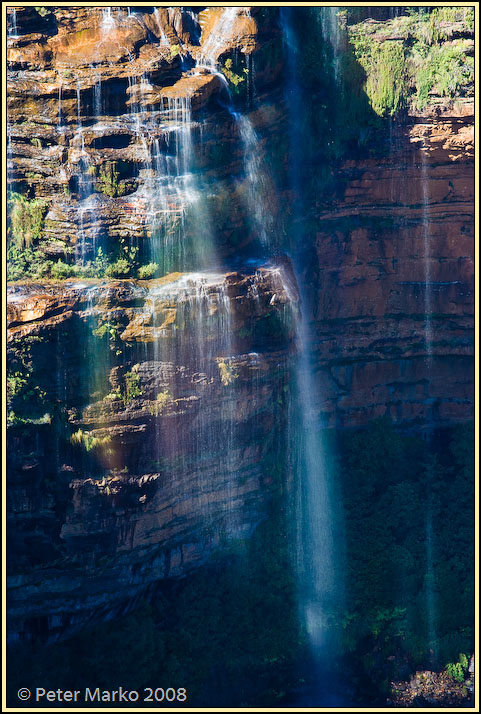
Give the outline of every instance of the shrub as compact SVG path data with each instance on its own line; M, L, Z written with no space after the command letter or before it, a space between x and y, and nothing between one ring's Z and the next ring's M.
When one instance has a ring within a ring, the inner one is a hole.
M12 191L8 197L8 213L9 225L7 234L9 242L13 243L18 248L29 248L35 242L41 239L44 222L44 218L47 211L47 205L45 201L37 198L30 200L21 194Z
M107 266L105 270L105 275L109 277L118 278L126 277L131 273L132 267L130 262L125 258L120 258L113 263Z
M140 266L138 270L138 275L139 279L149 279L153 277L159 267L157 263L152 262L148 264Z
M224 386L231 384L238 376L230 360L226 362L227 361L223 359L219 359L217 363L219 369L221 381Z
M70 440L71 444L82 446L88 452L89 452L97 448L106 446L111 443L111 437L107 435L103 437L98 437L94 436L88 432L85 432L80 429L71 435ZM111 449L107 449L105 453L111 453Z
M75 266L67 264L59 259L57 262L52 264L50 271L52 277L59 280L68 278L75 275L76 271Z
M125 374L125 401L129 401L143 394L140 384L140 377L138 373L138 365L134 365L131 370Z
M223 74L232 85L236 87L240 84L245 81L245 76L235 73L232 68L233 62L232 58L227 58L222 69ZM245 67L243 71L245 75L249 72Z
M416 103L420 109L428 102L429 94L433 89L440 95L452 98L461 92L463 88L474 82L474 59L466 56L464 46L435 46L429 48L419 44L415 49L413 60L415 67Z
M454 663L448 663L446 666L446 671L448 675L452 677L455 681L459 682L463 682L465 678L468 667L468 660L466 654L460 653L459 657L458 662Z
M149 410L152 415L157 416L162 413L165 406L171 397L171 396L168 390L158 393L155 401L152 401L149 407Z

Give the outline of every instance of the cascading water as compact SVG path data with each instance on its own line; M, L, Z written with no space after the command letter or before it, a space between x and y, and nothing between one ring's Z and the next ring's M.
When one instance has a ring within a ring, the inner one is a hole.
M174 391L179 387L165 378L172 364L195 364L198 379L208 387L220 381L221 405L218 414L209 413L209 406L204 406L195 419L191 440L193 452L184 456L182 463L177 464L175 477L185 490L178 498L188 500L194 487L189 477L193 467L212 468L213 459L224 489L225 535L240 533L244 527L239 514L242 487L239 456L241 421L238 417L238 391L241 387L254 395L257 383L256 356L243 355L243 368L252 378L239 378L236 363L237 350L233 334L232 307L227 285L221 274L215 273L219 260L214 249L213 228L206 200L207 189L195 167L196 161L193 142L193 131L202 138L202 121L193 121L190 96L184 95L163 98L158 106L146 109L145 99L152 87L146 77L133 73L128 77L127 100L128 113L117 120L126 122L135 136L143 158L140 170L145 179L130 201L135 200L145 207L150 260L157 264L161 275L174 271L189 271L183 277L147 288L151 314L145 318L149 324L152 360L158 375L157 396L153 406L156 428L157 463L161 464L173 456L178 448L178 434L165 429L165 421L160 417L179 395ZM256 154L257 137L247 118L236 112L235 116L241 140L248 193L248 207L254 214L254 222L262 242L267 241L268 220L263 214L262 197L254 195L262 189L262 171ZM214 75L217 48L231 30L238 9L226 8L221 19L214 38L202 57ZM102 34L107 38L112 28L125 20L114 18L110 9L104 9L101 23ZM89 166L81 163L80 194L83 198L91 190ZM81 92L78 86L78 142L87 162L81 111ZM93 109L98 115L102 109L102 84L100 76L93 90ZM210 489L219 487L206 479L201 486L202 499L208 504ZM160 44L168 43L164 32L160 32ZM132 353L127 359L133 371L135 366ZM102 130L108 129L107 117L103 116ZM149 349L144 345L144 361L149 357ZM81 236L85 232L81 213ZM195 508L203 510L202 503ZM158 14L157 23L162 30Z
M162 27L162 25L159 19L158 8L155 8L154 13L154 17L156 21L157 26L159 33L159 44L161 45L167 46L171 45Z
M20 35L18 35L17 20L17 15L16 8L12 8L10 15L10 24L8 30L8 37L12 38L16 38Z
M335 82L339 85L341 69L340 65L341 47L342 38L338 14L342 8L329 6L320 8L316 12L316 18L319 24L322 37L324 41L321 50L325 53L328 46L330 50L330 57L325 57L332 66Z
M298 218L291 226L293 251L291 256L300 296L300 312L296 327L298 354L294 382L296 393L291 409L293 425L291 439L297 486L296 502L298 531L297 536L297 566L300 615L307 632L316 666L318 682L312 695L312 703L339 701L333 693L333 681L329 681L326 669L335 649L335 640L330 625L332 614L341 607L343 586L341 577L342 569L339 543L340 517L335 508L337 499L323 439L320 414L322 398L315 372L314 338L309 325L310 304L303 275L305 257L302 250L306 243L302 218ZM292 23L292 9L281 9L281 17L287 63L286 102L289 108L290 184L293 197L293 215L301 217L305 214L303 179L301 169L305 158L303 154L302 115L303 99L297 76L300 52L295 29Z
M232 33L236 19L239 13L239 8L235 7L226 7L217 22L202 45L199 58L197 65L215 70L219 53L225 44L226 40Z
M273 219L266 196L266 177L261 166L261 160L258 150L258 138L248 118L238 112L231 111L237 125L242 143L244 162L244 170L247 186L247 195L246 206L249 214L253 219L254 225L262 248L273 248Z
M210 516L211 489L218 489L224 498L224 527L226 536L233 535L237 524L235 517L237 495L235 491L235 456L239 441L235 416L237 399L237 374L234 367L231 316L232 308L223 275L211 272L189 273L172 283L151 287L148 297L152 304L154 341L153 346L154 363L159 366L158 373L162 375L162 366L183 363L194 366L196 381L205 391L220 380L222 397L219 414L211 414L208 404L202 404L192 426L190 453L185 454L175 476L183 490L179 497L187 500L195 497L201 501L194 508L202 513L207 524ZM159 418L156 428L157 457L159 462L174 455L178 449L177 433L165 433L163 423ZM158 401L174 399L180 396L165 389L158 394ZM172 332L172 325L167 324L165 305L169 305L176 329L175 340ZM201 472L201 483L193 482L190 476L193 468ZM215 479L202 476L214 467L219 476Z

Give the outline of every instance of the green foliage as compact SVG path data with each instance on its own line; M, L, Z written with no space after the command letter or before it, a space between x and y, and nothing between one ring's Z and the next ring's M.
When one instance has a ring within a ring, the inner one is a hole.
M125 373L124 377L125 383L125 394L124 398L126 402L130 401L135 398L141 396L143 393L141 386L140 375L138 374L139 364L133 366L131 370Z
M459 25L457 31L464 30L469 34L473 27L472 8L440 7L428 12L415 11L385 23L381 29L369 23L360 23L349 28L349 37L357 60L365 70L366 76L364 86L373 110L380 116L395 115L408 102L412 102L419 110L425 106L431 93L450 98L464 95L473 88L474 80L474 58L469 55L469 43L462 39L447 41L454 33L453 25ZM387 32L396 39L386 39Z
M111 437L108 435L102 437L98 437L80 429L73 433L70 438L70 442L75 445L80 445L88 452L93 451L91 450L107 447L111 442ZM111 448L105 449L105 453L111 453Z
M45 201L41 199L29 199L19 193L13 192L9 192L7 200L8 222L7 235L9 243L12 243L17 249L29 248L41 238L44 224L44 219L48 209Z
M457 427L428 443L418 438L396 432L389 420L381 419L373 422L368 428L342 435L338 445L340 456L337 469L343 492L346 553L346 612L343 627L344 649L353 653L369 652L360 658L367 676L381 680L396 677L395 664L390 669L389 656L397 652L397 662L405 657L414 669L432 664L433 652L438 668L450 661L460 650L472 651L474 634L472 618L473 587L473 508L474 440L472 425ZM432 538L431 587L436 605L434 617L435 641L430 641L427 629L427 574L426 527L428 512L432 522Z
M36 346L43 342L43 338L33 335L22 337L15 337L8 343L7 382L6 388L7 402L8 424L10 425L26 418L33 418L43 412L46 404L47 395L44 389L36 382L35 365L33 351Z
M235 366L232 364L231 360L226 360L222 358L218 358L217 363L218 367L222 384L226 386L230 385L238 376L235 370Z
M59 259L56 263L53 263L50 270L50 274L53 279L58 279L60 280L69 278L76 274L76 270L75 266L67 264Z
M119 181L120 174L118 167L117 162L113 161L107 161L99 167L99 175L96 184L96 190L105 194L113 198L125 195L128 191L128 185L124 182Z
M150 413L154 416L159 416L163 411L166 405L171 398L171 393L167 390L158 393L155 401L151 402L149 408Z
M452 97L457 95L465 88L474 82L474 58L466 56L464 44L460 43L454 46L435 46L431 47L418 43L413 50L413 64L415 68L415 80L416 90L415 103L419 109L423 108L428 101L430 92L434 90L439 96Z
M243 76L233 71L233 61L231 58L227 58L222 68L222 72L230 84L235 88L243 82L244 82L248 73L248 69L244 67L242 68Z
M356 58L366 72L367 78L365 88L373 109L381 117L395 114L403 106L406 96L406 81L405 50L402 42L396 41L379 42L361 31L357 33L353 32L351 38L355 51Z
M459 682L463 682L465 680L468 667L468 659L466 655L462 653L460 653L458 661L455 663L450 662L446 666L446 671L448 675L452 677L455 681Z
M170 58L172 59L176 57L180 52L180 46L179 44L175 44L170 46Z
M118 258L116 261L108 265L105 270L105 274L107 277L118 278L124 278L130 275L132 271L132 266L130 262L127 258Z
M122 326L118 323L113 321L108 318L99 317L97 320L97 327L92 330L92 334L96 337L103 339L104 337L108 337L110 350L117 350L117 340Z
M149 279L154 276L158 269L158 264L154 262L151 262L147 264L140 266L138 270L138 275L139 279Z
M136 258L138 248L124 245L124 239L120 240L121 257L114 258L105 254L99 246L95 260L87 262L83 265L76 263L68 263L60 259L54 261L48 258L41 248L42 244L37 248L19 248L13 242L7 246L7 280L12 281L27 279L40 280L44 279L63 280L73 277L94 278L123 278L131 276L137 272L140 279L147 279L152 278L158 268L157 263L150 263L140 267Z

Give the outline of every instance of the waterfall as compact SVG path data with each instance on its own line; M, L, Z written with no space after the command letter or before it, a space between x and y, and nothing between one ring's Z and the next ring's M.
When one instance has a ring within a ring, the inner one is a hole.
M216 64L219 53L225 43L226 39L233 32L234 24L239 12L239 7L225 7L217 22L211 30L207 39L202 45L199 59L197 65L205 67L215 69Z
M339 538L336 534L340 529L340 517L335 508L336 496L323 437L320 413L322 398L315 370L316 358L314 350L315 339L310 326L311 307L303 274L305 260L302 251L307 239L302 221L306 208L303 196L303 179L301 172L304 158L301 115L303 104L302 91L296 79L300 54L296 33L292 23L292 9L281 9L281 17L287 63L286 92L286 103L289 108L290 184L292 195L293 215L298 217L291 225L292 261L300 296L300 313L296 326L298 353L294 379L295 395L291 410L293 463L296 479L297 567L300 615L308 635L314 659L318 664L318 690L314 695L323 702L330 700L333 684L325 673L335 648L335 640L330 622L333 613L342 601L342 589Z
M85 140L82 120L80 79L77 79L77 126L74 141L78 146L78 204L77 208L79 227L79 237L76 246L76 256L84 265L86 260L87 250L86 218L95 221L94 208L92 204L92 198L94 187L90 156L85 146Z
M112 13L112 7L109 6L102 9L102 13L101 28L103 32L106 32L113 28L116 25L116 21Z
M273 218L267 198L267 182L265 173L261 165L261 157L258 150L258 137L249 119L244 115L229 108L230 112L236 122L242 144L244 171L247 187L246 206L248 213L252 218L260 244L265 249L274 247L272 238L273 232Z
M328 46L330 50L330 63L332 67L335 81L337 85L339 85L341 66L340 68L341 46L342 38L340 24L338 14L342 7L320 7L317 16L323 40L321 48L325 54Z
M161 113L161 136L152 140L151 161L153 176L147 181L144 192L149 209L152 259L161 266L163 271L204 269L215 266L217 261L213 245L213 231L205 196L205 191L194 165L195 161L192 137L193 129L197 127L192 118L190 97L167 98L165 107ZM193 234L191 222L194 211L196 215L195 231Z
M12 8L12 10L10 14L11 19L11 23L7 33L9 38L15 38L19 37L17 23L17 15L16 8Z
M431 252L430 200L429 181L427 161L428 155L428 148L423 140L422 145L419 150L421 159L422 209L423 263L424 275L424 339L428 386L428 398L433 362L433 348L432 303ZM436 609L435 582L433 558L433 539L432 486L430 476L427 481L426 522L425 526L426 536L426 569L425 580L426 602L426 631L430 655L430 659L435 662L437 653L436 649Z
M158 11L159 8L155 8L154 13L154 17L156 21L157 26L159 33L160 38L159 40L159 44L164 46L168 46L171 44L170 43L164 31L160 22Z

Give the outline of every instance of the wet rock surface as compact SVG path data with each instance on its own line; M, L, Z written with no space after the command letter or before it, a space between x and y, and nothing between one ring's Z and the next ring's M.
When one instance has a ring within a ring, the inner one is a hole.
M42 390L41 408L50 410L36 419L30 408L19 409L9 430L10 621L15 637L30 639L39 630L54 637L86 622L92 613L119 611L157 579L181 577L210 558L217 548L231 539L248 536L265 515L272 495L282 487L280 471L275 466L277 442L285 431L285 412L277 407L286 399L290 359L294 349L291 311L295 308L295 288L283 268L260 268L253 273L173 275L160 280L103 282L95 284L28 284L12 287L9 308L9 345L11 363L15 363L24 344L31 344L34 373L29 375L32 388Z

